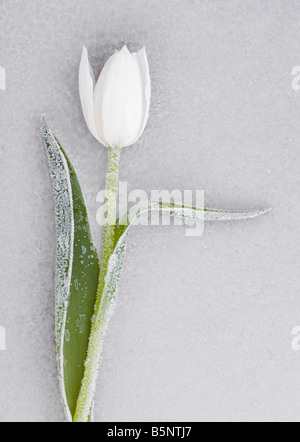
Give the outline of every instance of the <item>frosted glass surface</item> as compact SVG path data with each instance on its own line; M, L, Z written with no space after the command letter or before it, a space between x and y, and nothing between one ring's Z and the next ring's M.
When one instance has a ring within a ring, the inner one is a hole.
M258 219L233 223L206 223L202 237L186 237L184 227L136 227L131 230L117 307L106 338L95 408L96 421L300 421L300 353L292 350L292 329L300 324L300 272L299 261L300 215L300 93L292 89L292 69L300 64L300 8L298 2L290 0L212 0L38 0L0 0L0 65L6 71L6 90L0 90L0 177L1 293L0 326L6 329L6 351L0 351L0 421L60 421L64 419L57 380L54 337L54 301L55 227L53 198L46 157L40 136L40 114L46 113L50 124L77 170L88 205L94 237L99 245L101 229L96 223L97 193L104 187L107 152L88 131L81 112L78 90L78 68L83 44L88 48L92 65L97 76L109 54L126 43L132 51L146 45L152 77L152 101L149 121L145 133L135 146L123 150L121 162L121 181L128 181L128 189L204 189L206 207L229 209L255 209L272 206L274 212Z

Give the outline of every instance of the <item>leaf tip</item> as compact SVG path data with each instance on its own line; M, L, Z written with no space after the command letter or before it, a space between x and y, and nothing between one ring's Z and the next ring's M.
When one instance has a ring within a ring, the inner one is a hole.
M47 115L43 114L42 113L40 121L41 123L41 132L43 136L44 139L46 135L49 131L48 125L47 123L46 116Z
M273 211L273 209L274 208L270 207L269 208L261 210L261 215L264 215L269 213Z

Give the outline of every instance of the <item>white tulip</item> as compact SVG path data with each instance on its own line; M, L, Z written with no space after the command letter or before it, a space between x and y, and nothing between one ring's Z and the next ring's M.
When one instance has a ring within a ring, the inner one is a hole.
M83 48L79 72L79 89L83 113L89 130L98 141L108 147L124 147L134 144L141 136L148 120L150 103L151 91L149 68L145 48L141 49L138 53L130 53L125 45L122 50L115 52L106 63L96 84L93 72L89 62L87 48Z

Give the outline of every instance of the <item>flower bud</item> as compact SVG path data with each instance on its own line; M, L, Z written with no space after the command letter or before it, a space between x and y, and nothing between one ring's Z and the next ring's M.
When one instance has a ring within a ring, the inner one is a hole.
M138 53L130 53L125 45L122 50L114 53L106 63L96 84L91 66L88 59L88 53L85 47L83 49L79 73L79 89L83 113L88 127L90 131L96 139L106 146L115 147L115 146L124 147L134 144L141 136L148 120L150 103L151 91L149 68L145 48L141 49Z

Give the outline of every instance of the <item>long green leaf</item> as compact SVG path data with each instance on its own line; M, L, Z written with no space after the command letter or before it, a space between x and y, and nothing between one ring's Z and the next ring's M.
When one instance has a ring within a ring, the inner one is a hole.
M96 250L92 241L86 208L80 185L73 167L43 118L42 132L48 158L54 193L57 231L56 272L55 308L56 316L56 340L59 378L65 412L68 421L72 422L84 372L84 365L87 351L99 274L99 262Z
M115 308L119 282L126 250L127 241L129 230L133 223L134 219L142 213L148 211L157 211L166 212L173 216L177 216L189 219L212 221L224 221L248 219L257 217L270 211L270 209L266 210L242 212L242 211L235 212L187 207L177 206L171 203L157 202L140 203L132 207L130 211L121 218L117 223L115 233L115 248L109 260L105 281L104 289L102 294L100 307L99 311L100 325L97 331L97 335L92 338L97 344L97 349L101 354L105 334L111 317ZM99 369L99 363L97 359L91 373L92 379L89 380L93 388L85 390L85 398L86 404L92 403ZM83 418L88 410L83 406L79 413Z
M105 286L101 302L105 303L107 299L114 305L119 281L126 249L127 239L130 227L132 226L135 219L143 213L154 211L158 211L170 214L171 216L184 218L192 220L217 221L236 221L250 219L269 213L272 209L265 209L253 211L232 211L191 207L180 206L173 203L152 201L148 202L142 202L135 205L124 215L117 221L115 239L115 248L109 262ZM107 324L110 316L106 318ZM112 312L112 307L108 310Z

